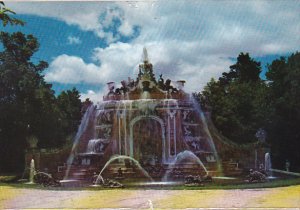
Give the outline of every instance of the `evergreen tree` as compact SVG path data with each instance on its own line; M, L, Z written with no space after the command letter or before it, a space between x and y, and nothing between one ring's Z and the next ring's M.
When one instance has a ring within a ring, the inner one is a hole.
M266 110L268 110L268 105L266 102L267 86L259 77L261 70L260 63L251 58L248 53L242 53L238 56L236 64L230 66L230 70L228 73L224 72L222 77L216 82L213 78L199 95L202 106L207 107L210 109L213 122L223 135L236 142L241 143L256 141L255 134L258 129L266 126Z
M300 132L299 128L300 122L300 53L297 52L286 59L283 57L272 62L268 67L268 71L265 75L269 81L270 89L270 95L273 99L269 100L273 110L270 113L272 120L270 126L270 135L269 139L272 146L272 151L275 167L284 168L285 162L287 159L291 164L291 169L300 171Z

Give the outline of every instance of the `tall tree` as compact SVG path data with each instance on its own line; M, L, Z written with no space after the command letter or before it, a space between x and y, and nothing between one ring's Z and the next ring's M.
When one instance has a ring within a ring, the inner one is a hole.
M15 162L10 163L9 161L19 161L22 156L26 142L25 140L28 135L28 128L34 128L38 124L36 116L37 116L35 108L38 100L36 91L41 87L50 89L43 80L40 72L47 67L47 63L42 61L37 64L35 64L30 61L30 57L37 51L39 46L37 40L31 35L25 35L19 32L11 34L2 32L0 34L0 40L3 45L4 50L0 54L0 110L2 114L0 116L1 128L1 139L3 144L1 146L1 155L5 154L8 155L8 159L7 166L15 167L19 163ZM13 157L10 153L15 152ZM13 159L16 155L16 160Z
M256 82L260 80L260 79L259 75L261 71L261 67L260 62L255 61L255 60L250 57L249 53L240 53L238 57L237 56L237 61L234 65L230 66L230 70L228 73L226 72L223 73L223 77L220 78L220 81L226 84L227 84L232 81L247 82Z
M74 88L72 90L62 91L58 97L57 96L57 101L58 107L60 111L60 117L63 129L66 135L76 132L81 119L81 111L82 103L81 103L79 91Z
M0 111L2 114L0 116L0 153L4 162L0 166L7 170L23 169L23 154L26 147L26 139L32 135L36 136L39 140L39 146L44 148L61 146L65 143L66 137L75 133L81 118L81 104L79 92L76 89L64 91L56 98L52 89L52 85L45 82L43 77L42 72L49 65L45 62L33 63L30 58L38 49L39 45L37 39L31 35L25 35L21 32L17 32L12 34L1 32L0 39L4 49L0 54Z
M267 79L269 80L270 90L272 110L270 113L272 120L270 127L270 142L272 146L272 150L275 167L284 168L286 160L290 161L292 170L300 170L300 130L299 132L300 117L300 53L297 52L286 59L283 57L272 62L268 67L268 71L266 74Z
M42 72L49 66L44 60L34 64L31 60L32 55L38 50L39 44L36 38L32 35L26 35L20 32L12 33L12 34L0 31L0 41L4 49L0 52L0 151L1 156L0 161L0 171L20 171L24 169L24 152L27 138L33 135L38 138L40 147L57 147L63 145L66 141L66 137L75 132L80 121L81 115L81 103L79 97L79 92L75 89L70 91L62 92L60 96L56 98L52 89L52 85L45 82ZM19 24L23 26L24 22L10 16L14 12L5 7L4 3L0 1L0 20L4 26L8 24Z
M218 129L227 137L236 142L241 143L255 141L255 134L258 128L266 126L265 122L266 116L264 110L268 109L268 105L265 98L267 90L266 84L260 80L259 75L261 70L260 63L251 58L248 53L241 53L237 58L236 64L232 65L229 72L224 72L222 77L218 81L212 80L208 83L204 89L199 95L202 106L208 107L211 109L212 119Z

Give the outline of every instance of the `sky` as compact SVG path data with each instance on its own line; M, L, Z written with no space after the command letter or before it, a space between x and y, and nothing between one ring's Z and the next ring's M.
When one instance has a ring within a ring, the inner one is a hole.
M82 99L89 98L94 101L100 101L107 90L106 83L113 81L117 84L129 77L137 78L138 65L142 60L143 47L147 48L150 62L154 65L154 72L157 78L160 74L174 81L181 80L186 80L185 91L190 92L201 91L208 81L212 78L219 78L235 61L240 52L247 52L256 60L261 62L263 68L262 79L266 70L266 65L281 56L287 56L299 50L300 42L300 1L296 0L282 1L277 0L273 1L240 1L236 0L228 1L165 1L156 1L86 2L6 2L6 6L16 12L18 17L27 23L24 27L10 26L0 29L8 32L21 31L27 34L33 34L40 41L40 50L31 58L35 63L42 59L48 62L49 66L44 73L46 81L53 84L53 88L58 95L61 91L75 87L80 91Z

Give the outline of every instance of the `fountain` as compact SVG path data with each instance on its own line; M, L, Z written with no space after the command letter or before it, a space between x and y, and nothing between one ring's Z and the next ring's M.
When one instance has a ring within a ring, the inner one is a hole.
M265 154L265 162L264 169L268 179L272 179L277 178L273 176L272 167L271 161L271 157L269 152L268 152L266 153Z
M152 65L149 61L148 52L144 49L143 61L138 67L138 73L136 81L128 77L128 81L122 80L120 88L113 82L108 82L108 92L97 105L90 105L84 115L75 138L73 147L67 163L67 168L64 179L78 179L91 180L87 177L94 173L98 174L95 184L103 182L103 173L108 166L116 171L120 166L112 161L130 162L141 171L134 177L147 178L151 181L156 180L163 180L164 183L170 181L172 173L178 168L184 170L188 173L201 173L212 176L223 176L223 169L221 159L218 152L224 145L228 148L230 144L220 142L217 148L215 143L218 139L210 133L211 126L207 120L207 116L193 97L184 91L184 79L173 83L169 78L165 81L162 74L157 81L154 74ZM128 173L123 175L127 178Z
M172 163L168 165L168 169L167 169L166 173L163 178L163 181L167 181L170 180L171 177L170 176L174 170L184 170L186 166L191 165L194 171L193 172L198 174L201 173L201 169L203 169L205 173L205 175L208 175L209 174L206 168L202 162L195 154L190 151L184 150L186 151L180 152L180 153L176 155L176 157ZM198 165L200 168L195 167L194 164ZM191 173L190 170L189 173Z
M103 182L104 182L103 177L101 175L103 172L113 161L118 160L129 160L133 162L143 174L146 178L147 178L152 182L154 181L151 177L141 166L138 161L131 157L122 155L118 155L111 157L112 158L108 161L107 162L104 166L100 172L96 181L96 184L98 184L100 180Z

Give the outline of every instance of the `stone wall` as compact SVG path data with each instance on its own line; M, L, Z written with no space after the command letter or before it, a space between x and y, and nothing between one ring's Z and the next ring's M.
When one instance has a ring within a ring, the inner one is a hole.
M38 171L49 173L54 177L62 178L64 171L59 172L58 169L59 166L64 166L70 154L71 148L69 147L65 147L67 148L59 149L48 150L44 149L31 149L26 151L25 156L25 168L29 169L30 165L31 159L34 159L35 163L35 169Z

